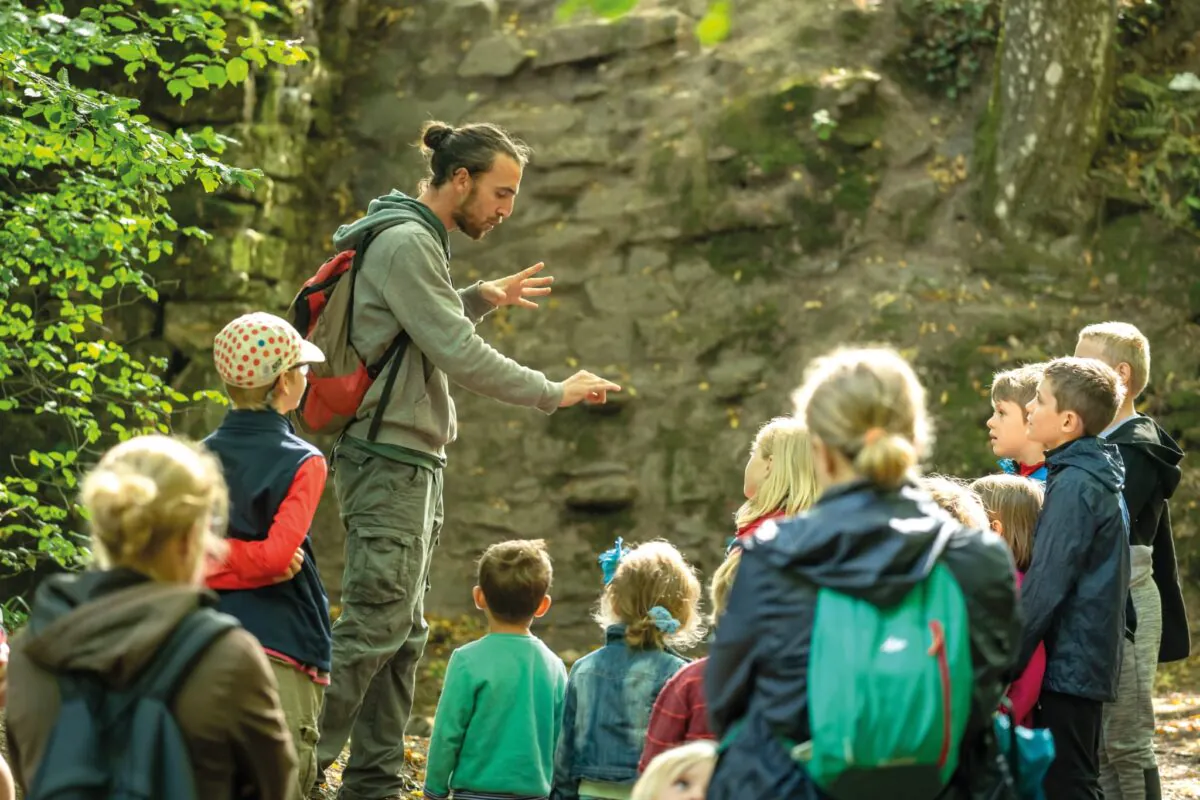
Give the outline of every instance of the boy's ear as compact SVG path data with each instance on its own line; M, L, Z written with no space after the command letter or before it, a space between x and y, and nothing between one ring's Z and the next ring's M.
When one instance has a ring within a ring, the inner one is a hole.
M1116 366L1116 370L1123 386L1127 387L1130 385L1132 373L1132 368L1130 364L1126 362L1121 362Z
M475 606L478 610L485 611L487 610L487 606L486 597L481 587L477 585L473 587L472 594Z
M548 612L552 604L552 598L549 594L545 595L534 613L534 618L541 618Z
M1081 418L1075 411L1069 411L1064 412L1061 420L1063 432L1071 436L1083 436L1086 432Z

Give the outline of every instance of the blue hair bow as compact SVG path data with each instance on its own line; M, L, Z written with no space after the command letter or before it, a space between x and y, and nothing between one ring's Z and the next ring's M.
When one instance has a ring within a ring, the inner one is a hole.
M673 634L679 630L680 624L666 608L661 606L654 606L649 611L649 615L658 629L668 635Z
M613 580L620 562L629 551L623 547L623 539L619 536L615 542L614 547L604 552L599 556L598 560L602 570L604 584L607 585Z

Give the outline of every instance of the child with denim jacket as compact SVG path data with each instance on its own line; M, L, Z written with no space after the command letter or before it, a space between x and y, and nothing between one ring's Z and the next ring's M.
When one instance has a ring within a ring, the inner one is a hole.
M656 540L626 551L620 538L613 549L600 556L606 583L595 619L606 631L606 645L576 662L569 676L562 725L556 756L552 800L585 800L602 798L628 800L638 773L638 766L653 704L666 681L689 662L672 648L689 647L700 641L703 631L699 610L700 584L693 569L673 545Z

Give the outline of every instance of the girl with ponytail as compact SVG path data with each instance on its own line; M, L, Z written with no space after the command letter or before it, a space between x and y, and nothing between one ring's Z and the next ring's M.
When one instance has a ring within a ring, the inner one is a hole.
M701 588L694 570L672 544L655 540L627 551L621 539L600 558L605 584L595 619L605 631L606 645L575 662L569 677L563 716L563 727L556 754L553 799L630 798L653 704L666 681L689 662L675 650L697 645L704 633L698 606Z
M990 718L1003 693L1020 632L1010 557L999 538L952 520L917 486L919 460L931 442L924 391L908 363L892 349L841 350L812 363L804 385L794 394L795 417L810 433L819 493L815 504L803 515L782 521L745 541L741 565L710 653L705 682L712 728L723 744L707 797L712 800L758 797L818 797L817 786L807 771L816 755L810 721L810 667L819 662L821 676L844 675L848 686L876 660L857 662L855 653L874 653L873 648L854 649L856 631L822 628L821 647L814 648L819 595L852 599L883 610L906 600L940 565L939 582L949 577L961 590L969 625L946 626L943 647L969 661L974 686L964 686L971 699L963 737L946 743L957 767L940 797L958 800L976 796L981 787L1003 786ZM884 726L907 723L887 701L866 694L852 721L861 727L844 758L868 771L874 751L857 752L856 744L881 740L871 737ZM905 783L904 770L897 770L890 784L898 797L920 798L937 793ZM908 642L887 640L884 645L907 647ZM838 635L847 636L846 647L838 647ZM820 662L811 661L818 650L825 654Z

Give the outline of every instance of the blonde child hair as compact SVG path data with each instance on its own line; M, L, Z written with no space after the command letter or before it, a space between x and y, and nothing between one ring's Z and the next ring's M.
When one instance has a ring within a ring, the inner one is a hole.
M1040 482L1014 475L990 475L976 480L971 486L982 500L993 528L1004 538L1013 555L1016 568L1021 572L1027 571L1031 562L1035 529L1044 499L1044 490Z
M1103 352L1101 360L1116 370L1121 363L1128 364L1130 371L1129 388L1128 393L1135 398L1143 392L1148 384L1151 362L1149 341L1136 326L1128 323L1111 321L1087 326L1080 331L1078 338L1079 343L1090 340L1098 344Z
M809 369L805 382L793 395L797 417L827 448L844 456L856 473L885 489L894 489L914 474L918 459L932 443L925 407L925 392L908 363L892 348L840 349L816 360Z
M733 548L713 576L710 588L710 601L712 608L710 623L712 627L716 627L719 619L727 607L729 594L732 589L740 563L742 550L738 548Z
M631 800L658 800L665 789L694 767L707 764L710 772L716 761L717 753L716 743L708 740L697 740L661 753L652 760L634 787L631 796Z
M89 515L95 554L100 567L122 566L136 569L162 581L172 577L162 573L162 554L169 544L185 537L199 536L196 546L190 549L197 572L204 554L219 555L224 543L215 529L223 524L228 506L227 490L218 461L198 445L162 435L148 435L131 439L110 449L82 483L81 500Z
M665 541L650 541L624 553L611 580L605 588L594 618L603 627L624 623L626 644L633 649L662 649L667 646L686 649L700 642L704 633L699 607L701 586L694 569L674 546ZM668 611L673 622L657 619L663 610Z
M781 511L790 516L810 507L817 497L818 489L809 433L801 422L791 417L777 417L764 424L756 435L751 452L759 452L763 458L773 457L771 472L755 494L740 507L735 516L735 524L740 528L766 515Z
M920 479L920 485L932 498L939 507L965 526L983 531L989 527L989 518L985 505L980 497L972 487L960 479L942 475L929 475Z

